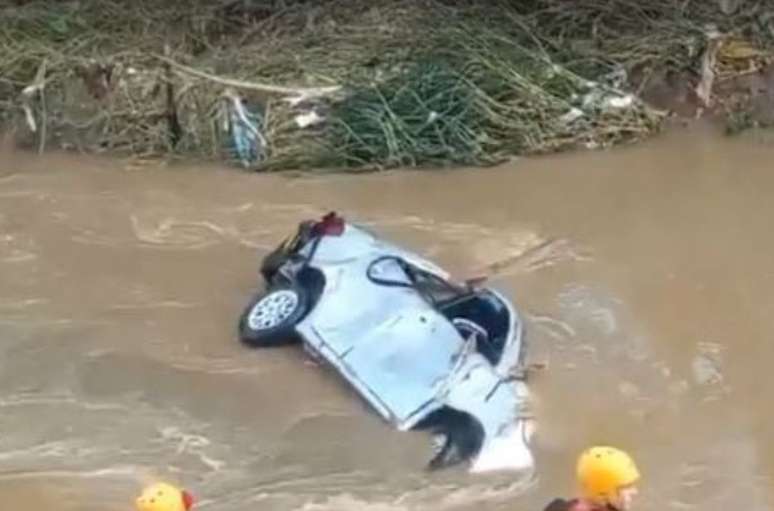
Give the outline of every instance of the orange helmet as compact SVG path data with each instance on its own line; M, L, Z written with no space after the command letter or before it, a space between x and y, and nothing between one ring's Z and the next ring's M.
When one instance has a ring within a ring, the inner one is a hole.
M595 446L582 453L578 460L577 467L577 477L584 497L591 499L597 499L608 500L615 497L619 489L636 483L640 478L640 473L632 458L626 453L616 448L605 446Z

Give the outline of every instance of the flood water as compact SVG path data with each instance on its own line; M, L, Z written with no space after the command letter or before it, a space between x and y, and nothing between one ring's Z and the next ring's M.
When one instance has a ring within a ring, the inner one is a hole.
M729 140L703 128L668 135L632 148L521 161L498 169L368 175L266 176L213 167L129 165L122 161L61 155L5 155L0 164L0 510L129 511L141 485L159 478L180 482L198 496L199 509L216 511L275 510L339 511L541 509L551 497L573 493L574 458L580 449L592 443L613 443L632 451L644 475L638 510L765 510L774 508L774 372L774 282L772 220L774 216L774 147L743 139ZM526 482L501 474L471 475L460 469L428 475L422 468L430 453L430 439L420 433L400 433L385 425L330 371L314 366L299 349L250 350L236 341L236 320L251 293L258 289L258 259L302 220L334 209L427 256L461 276L505 258L490 281L510 295L526 318L530 360L548 365L529 382L535 398L537 474Z

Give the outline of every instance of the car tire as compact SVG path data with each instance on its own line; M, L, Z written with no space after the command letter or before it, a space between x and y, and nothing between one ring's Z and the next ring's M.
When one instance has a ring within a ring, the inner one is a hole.
M430 471L446 469L465 462L470 462L479 452L483 444L485 432L480 422L469 413L460 411L447 406L438 410L421 420L415 428L422 430L429 430L438 441L435 447L432 457L427 466Z
M281 284L270 287L266 292L257 294L250 301L240 317L239 326L239 332L242 342L255 347L271 347L298 343L299 339L295 327L304 317L308 309L308 296L305 290L299 286L288 284Z

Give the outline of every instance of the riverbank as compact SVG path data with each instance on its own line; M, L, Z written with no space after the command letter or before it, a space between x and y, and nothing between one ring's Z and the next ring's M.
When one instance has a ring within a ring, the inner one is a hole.
M255 170L318 169L372 169L496 164L513 157L633 143L654 135L673 117L719 116L732 133L774 123L774 74L769 51L774 45L774 15L751 3L656 0L644 6L629 0L591 1L568 8L564 0L490 1L485 9L475 2L389 0L376 7L357 1L188 1L165 4L144 0L130 4L86 0L79 2L24 1L0 11L0 121L19 146L42 151L51 148L151 157L229 160Z

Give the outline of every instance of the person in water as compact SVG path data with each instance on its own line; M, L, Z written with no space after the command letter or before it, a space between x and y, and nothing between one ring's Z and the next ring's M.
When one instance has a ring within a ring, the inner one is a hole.
M581 492L581 497L572 500L556 499L546 507L544 511L630 511L634 497L638 492L637 487L640 477L639 471L632 458L626 453L616 448L605 446L597 446L584 451L579 458L577 464L577 477Z

